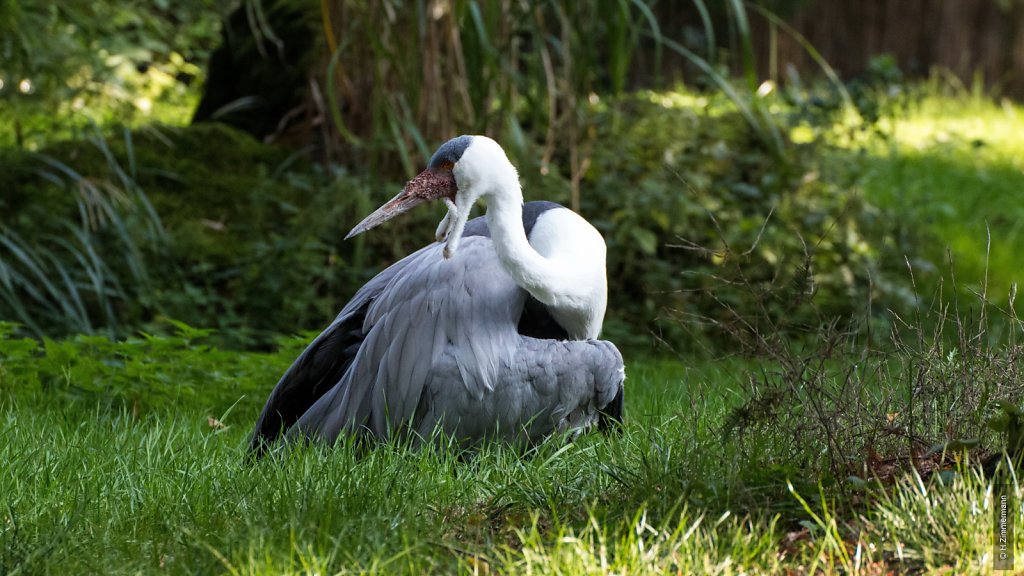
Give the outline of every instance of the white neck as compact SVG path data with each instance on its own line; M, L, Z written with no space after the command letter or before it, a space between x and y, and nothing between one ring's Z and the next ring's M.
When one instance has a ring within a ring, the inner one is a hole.
M570 337L576 339L594 338L598 335L604 313L605 297L603 250L600 256L600 275L594 278L586 277L577 277L578 269L571 267L564 261L554 261L537 252L529 242L524 229L522 218L523 201L518 181L504 183L504 187L484 195L487 206L487 219L495 249L504 268L517 284L546 306L555 319L567 332ZM599 292L590 289L595 286L600 286Z
M524 229L522 218L523 199L518 181L512 182L495 183L504 187L485 195L484 199L487 204L487 220L496 251L504 267L518 285L530 292L537 299L549 305L553 304L546 295L557 284L558 276L555 266L540 254L530 245Z
M543 304L573 339L595 338L600 331L606 303L605 248L599 233L582 218L566 210L559 220L553 221L558 229L555 239L547 230L547 237L538 250L529 243L522 220L523 198L517 172L498 145L489 139L478 137L464 154L456 175L465 194L456 199L458 220L464 222L475 198L482 198L487 204L487 221L496 252L503 267L516 283Z
M525 289L541 302L551 305L550 298L544 298L546 291L559 284L557 268L530 245L525 232L522 220L523 197L517 171L498 144L489 138L477 136L460 161L458 176L465 194L456 200L462 221L466 220L476 198L481 198L487 203L487 220L496 251L504 267L518 285Z

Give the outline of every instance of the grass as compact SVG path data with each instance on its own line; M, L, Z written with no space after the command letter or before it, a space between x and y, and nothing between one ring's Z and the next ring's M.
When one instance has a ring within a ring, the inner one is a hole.
M994 302L1006 307L1014 286L1024 280L1024 253L1018 248L1024 244L1024 144L1024 108L1008 102L994 103L987 99L964 97L956 98L929 96L904 117L894 120L891 125L892 143L887 146L877 146L864 165L863 184L867 197L882 208L893 210L897 218L923 230L927 235L917 259L917 272L931 277L949 269L950 256L962 290L980 293L986 278L988 296Z
M243 446L266 393L303 340L289 339L278 354L227 353L200 344L205 333L181 326L179 336L102 343L97 336L39 345L30 340L0 339L0 562L4 574L63 572L80 573L545 573L576 574L665 572L722 574L796 572L880 573L881 569L939 571L951 564L957 573L987 573L990 566L991 483L970 469L923 481L913 476L882 488L869 486L853 497L786 459L794 447L776 434L749 437L741 442L722 433L732 408L746 398L745 380L758 366L742 360L684 363L676 360L638 361L628 365L627 425L618 435L590 435L572 444L551 440L526 457L499 446L487 446L469 460L447 451L413 451L397 442L363 454L352 445L295 449L279 459L246 464ZM133 393L131 388L96 386L122 372L133 373L162 394ZM1017 503L1024 495L1013 483Z

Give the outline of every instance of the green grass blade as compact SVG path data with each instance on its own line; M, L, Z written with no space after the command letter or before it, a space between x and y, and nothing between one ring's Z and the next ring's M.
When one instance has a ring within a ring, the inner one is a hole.
M362 146L361 140L347 128L341 112L342 106L342 101L336 90L338 69L341 55L347 46L347 42L343 42L331 55L327 66L326 85L330 113L335 130L352 146Z
M836 72L810 41L782 19L766 8L755 3L748 3L749 6L760 14L770 22L794 38L820 68L841 96L846 106L852 110L856 110L848 91Z
M79 293L78 284L73 281L65 267L64 263L51 252L46 254L51 264L51 268L60 278L64 286L62 302L66 321L73 323L72 330L76 332L91 334L94 330Z
M662 52L662 48L664 44L664 39L656 17L650 8L644 0L631 0L632 4L639 10L647 22L650 35L655 44L654 49L654 65L655 74L659 76L661 72ZM659 83L655 80L655 84Z
M746 10L743 0L728 0L731 11L738 30L742 47L741 49L743 73L747 83L748 88L751 93L755 93L758 87L756 64L752 39L752 35Z
M707 60L712 63L715 63L717 59L717 48L716 37L713 24L710 13L704 0L692 0L699 13L706 38L706 50Z
M772 135L772 130L764 126L765 120L758 117L750 107L747 102L735 89L726 78L720 74L705 60L698 55L687 49L672 39L667 37L663 39L665 46L683 56L704 72L713 83L719 87L722 91L734 104L739 112L759 138L768 145L770 149L778 153L782 152L782 141Z

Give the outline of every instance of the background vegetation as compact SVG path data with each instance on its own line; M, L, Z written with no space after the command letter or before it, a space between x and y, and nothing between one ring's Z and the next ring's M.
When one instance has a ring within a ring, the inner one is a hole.
M780 572L989 571L993 485L1019 485L996 468L1023 450L1021 329L1015 293L1021 270L1024 108L1002 96L1012 84L907 66L907 52L826 58L806 39L808 14L839 11L832 2L590 0L586 2L371 1L105 2L73 7L28 0L0 2L0 460L0 572L94 571L249 572L425 571L767 573ZM366 279L431 239L440 209L424 209L382 232L344 243L344 232L420 169L438 143L465 131L493 135L519 167L527 199L553 199L579 211L604 233L609 249L610 305L603 335L625 349L630 373L626 428L617 436L549 443L524 459L495 445L474 456L411 452L399 443L362 456L353 446L295 451L277 462L243 466L241 446L271 385L299 351ZM1012 1L978 10L1016 17L1021 9Z
M165 316L216 328L229 346L268 346L279 333L319 327L370 274L421 244L435 214L418 214L407 227L353 243L340 242L348 225L416 171L438 142L460 132L485 132L501 139L521 170L527 197L557 200L580 210L604 233L609 243L612 304L607 333L624 345L645 348L658 340L675 350L714 349L725 308L757 329L754 314L769 322L797 317L805 324L858 314L868 300L881 310L908 304L907 295L881 271L902 270L901 246L887 259L896 221L862 194L856 171L829 173L828 156L863 153L863 138L910 99L893 64L883 61L848 87L835 83L815 89L757 83L750 38L750 15L741 3L705 6L693 35L670 36L646 3L604 0L571 10L561 4L434 2L422 10L397 10L391 3L325 3L321 11L284 1L242 3L226 18L221 45L209 52L211 10L191 3L198 24L185 44L210 54L209 73L191 127L110 122L115 111L154 100L137 92L123 98L64 114L67 101L9 87L2 103L18 119L15 145L0 155L0 187L20 192L2 199L0 310L36 336L98 331L122 337ZM132 71L67 57L16 61L10 78L37 76L65 85L71 100L86 98L74 79L88 72L102 87L184 58L156 40L148 52L134 50L136 36L149 29L159 41L183 15L152 11L141 19L129 17L130 5L80 12L28 4L15 10L15 22L34 17L85 31L67 50L136 64ZM159 94L172 110L198 96L179 81ZM686 59L690 68L668 77L656 72L666 52ZM742 34L719 47L714 16ZM792 305L813 292L821 309L797 311ZM62 123L60 129L26 130L39 117ZM737 84L724 73L730 64L744 72ZM27 35L21 53L34 53ZM639 79L634 69L653 70Z

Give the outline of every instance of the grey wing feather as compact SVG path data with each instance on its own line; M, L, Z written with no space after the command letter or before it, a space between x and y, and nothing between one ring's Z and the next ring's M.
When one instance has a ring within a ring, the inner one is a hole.
M397 263L369 282L322 335L317 338L289 370L273 392L254 435L253 447L276 437L284 427L290 437L310 437L332 442L341 434L363 434L385 439L397 431L413 432L427 439L439 425L449 436L472 443L486 437L535 442L556 431L589 427L622 390L624 376L621 355L609 342L542 340L520 335L516 328L528 296L501 267L489 236L465 237L459 251L450 260L442 257L442 244L432 244ZM357 338L355 349L339 347L338 341ZM332 360L330 354L348 350L348 357Z
M411 256L396 263L380 273L363 286L342 310L328 328L323 331L303 352L281 378L270 395L258 419L250 443L250 449L260 453L284 431L293 425L312 405L338 382L356 355L363 341L363 324L369 304L382 293L395 276L401 274L411 261Z
M622 356L612 343L604 341L558 341L520 337L512 354L507 356L508 362L500 371L493 387L481 400L450 384L460 376L457 361L452 355L446 355L432 373L425 394L429 401L416 431L423 437L428 438L438 423L446 435L468 445L489 437L515 443L537 443L554 433L583 430L599 423L603 410L622 394L625 376Z
M331 390L319 398L297 422L293 433L332 441L343 432L363 432L384 439L404 423L410 423L420 406L424 387L444 354L450 355L458 375L448 384L462 388L470 397L480 399L493 385L502 366L507 364L518 340L522 338L516 331L516 322L527 296L501 267L489 237L468 237L452 259L443 259L441 244L434 244L410 256L402 274L392 276L385 288L368 306L363 322L364 340L349 368Z

